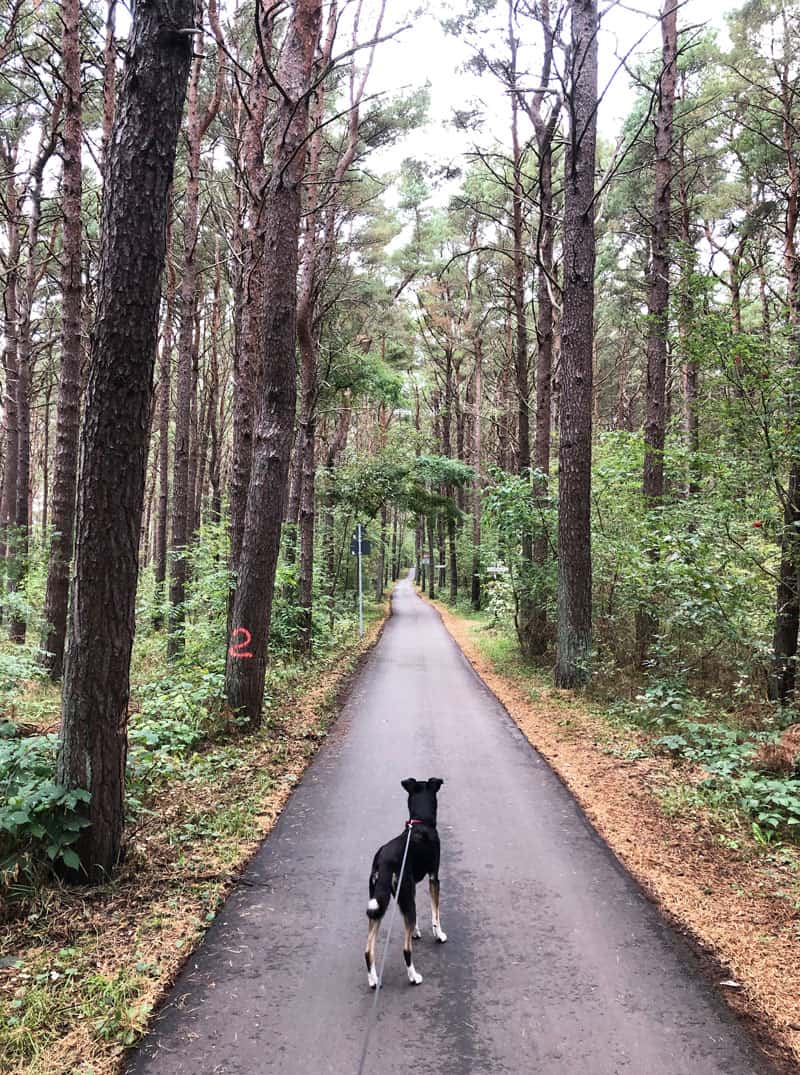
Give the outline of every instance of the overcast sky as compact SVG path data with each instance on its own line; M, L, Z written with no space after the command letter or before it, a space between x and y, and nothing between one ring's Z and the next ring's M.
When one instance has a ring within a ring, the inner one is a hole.
M401 145L381 155L378 164L381 169L396 168L405 157L420 157L440 166L457 162L476 140L486 145L495 135L500 141L510 141L507 103L490 75L479 78L461 70L472 51L462 42L444 33L440 21L458 9L452 0L436 0L396 41L380 46L370 84L373 91L416 87L430 83L432 117L424 129L410 133ZM600 87L611 82L598 114L600 133L613 141L634 99L625 70L614 75L618 56L624 55L642 38L632 57L660 48L660 33L657 18L661 0L633 0L632 5L611 5L601 2L601 10L605 10L599 42ZM723 1L716 13L710 13L708 0L686 0L679 15L679 27L707 22L724 36L725 12L739 7L741 0ZM454 129L451 120L455 109L465 109L474 98L481 98L491 118L487 130L471 135ZM498 21L502 26L506 4L499 0Z

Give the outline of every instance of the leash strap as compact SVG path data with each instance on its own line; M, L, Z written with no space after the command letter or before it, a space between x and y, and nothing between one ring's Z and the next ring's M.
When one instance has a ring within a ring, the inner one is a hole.
M383 973L388 952L391 933L397 910L397 897L402 883L410 841L414 826L410 823L399 876L395 892L394 902L390 916L374 998L369 1018L359 1065L357 1071L357 1075L363 1075L370 1037L375 1024L377 1010L378 998L382 984Z

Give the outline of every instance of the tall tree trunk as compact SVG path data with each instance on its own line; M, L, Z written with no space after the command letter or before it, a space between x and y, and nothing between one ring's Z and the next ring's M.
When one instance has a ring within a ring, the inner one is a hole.
M293 9L278 67L277 80L283 91L278 105L272 144L271 169L265 200L265 342L268 359L262 383L236 591L232 611L232 629L226 669L226 695L229 705L255 726L261 721L271 611L296 407L296 314L298 251L304 157L302 151L308 132L308 92L321 23L321 0L297 0Z
M0 511L0 536L10 572L13 576L16 543L13 532L16 514L19 444L17 393L18 367L18 338L20 242L19 196L16 185L16 155L10 166L6 187L7 251L5 258L5 286L3 296L4 311L3 328L4 341L3 364L5 378L4 411L5 436L4 441L4 466L2 496Z
M479 611L482 603L481 584L482 559L481 546L481 518L482 504L481 481L482 453L482 387L483 341L480 332L476 332L474 340L475 363L472 392L473 401L472 430L472 463L475 473L472 492L473 538L473 552L471 582L471 603L474 610Z
M167 543L169 491L169 437L172 357L176 284L176 274L169 255L172 235L170 206L170 220L168 224L166 245L167 253L167 273L166 308L159 363L158 392L159 452L158 456L159 488L155 549L155 582L156 586L154 627L160 628L163 624L163 611L164 589L167 573Z
M308 407L305 420L299 431L300 442L297 452L297 465L300 471L300 495L298 519L299 556L297 597L300 611L298 648L301 653L308 655L312 649L313 570L315 517L315 477L316 403L314 399L303 404L304 411Z
M66 0L62 6L62 30L65 100L64 127L62 139L63 237L61 284L62 307L61 350L56 426L55 466L52 515L53 533L50 550L44 610L43 661L53 679L59 679L63 670L69 587L69 575L73 552L80 415L82 328L82 175L81 171L82 127L81 71L79 30L80 0Z
M135 5L127 55L108 158L100 234L100 258L96 316L91 347L85 419L82 430L75 573L58 758L58 780L64 787L89 789L89 825L74 845L89 879L106 878L118 860L122 838L130 659L134 633L139 541L157 340L161 276L164 262L168 197L191 58L192 0L153 0Z
M519 94L517 83L517 54L518 44L514 30L515 3L508 0L508 35L510 51L510 67L509 72L512 121L511 127L512 145L512 228L513 252L514 355L515 383L517 401L517 431L518 435L516 467L517 474L526 475L531 465L527 313L525 298L525 257L524 253L522 155L518 130ZM520 535L521 552L520 583L515 621L518 639L523 653L529 653L534 604L532 586L533 535L525 526Z
M784 525L781 537L781 559L777 589L772 661L768 689L770 699L784 705L791 703L795 696L798 637L800 626L800 466L800 453L795 445L791 454L788 481L782 496ZM800 217L800 164L796 152L796 130L787 71L784 67L782 78L783 143L786 155L788 180L787 203L784 230L784 268L787 281L787 303L790 338L790 360L795 380L800 370L800 263L796 243L797 224ZM787 427L796 428L798 416L798 403L795 390L790 390L787 405Z
M435 557L434 538L434 523L432 515L427 517L428 545L428 555L429 559L428 570L429 574L428 583L428 594L431 600L434 600L436 595L435 588L436 561Z
M693 289L693 279L695 267L695 254L691 231L691 213L689 185L685 179L685 137L682 133L679 145L681 169L681 178L678 188L680 211L681 275L678 305L678 327L681 344L682 360L681 374L682 386L682 424L685 443L689 456L686 492L687 496L695 496L699 490L699 481L697 471L697 455L700 446L699 439L698 391L699 371L697 362L692 353L691 336L695 315ZM681 93L685 93L684 85Z
M655 121L655 189L648 311L646 414L644 430L645 453L643 475L643 493L648 509L656 506L662 501L664 490L664 455L666 420L667 347L669 298L671 186L673 169L671 160L673 117L677 67L677 0L664 0L661 18L662 40L662 67L658 89L658 103ZM651 602L638 608L636 619L636 634L639 663L643 664L658 628L658 619Z
M42 475L42 511L41 524L42 544L47 543L49 519L49 460L50 438L50 417L52 390L52 380L50 370L48 371L45 387L45 395L43 425L43 440L41 461Z
M564 289L561 356L562 382L560 409L558 579L558 640L555 680L557 687L580 687L588 681L591 644L591 611L592 583L590 505L591 488L592 384L595 243L594 228L594 189L597 89L597 0L573 0L571 22L570 90L567 99L569 126L565 158Z
M253 51L251 84L242 139L241 166L248 192L243 241L243 264L241 278L241 331L237 334L233 379L233 442L230 479L231 569L238 572L253 454L253 433L261 369L264 362L264 325L267 314L265 295L266 185L263 138L269 100L269 81L265 65L270 59L275 8L259 3L258 16L260 21L259 44Z
M549 0L542 0L540 16L545 34L545 55L541 78L542 90L534 94L529 111L535 128L539 160L539 188L540 218L537 248L537 261L539 268L537 302L536 426L533 463L538 476L534 480L532 490L535 507L542 511L548 506L552 416L552 392L555 306L553 296L556 289L554 266L555 217L552 174L553 160L553 142L561 107L561 100L557 96L546 119L542 114L543 92L548 86L552 62L553 36L550 20ZM531 656L541 656L546 651L550 635L544 586L539 580L529 627L528 651ZM548 535L543 530L534 541L533 550L534 569L541 580L549 555Z
M187 96L186 140L187 144L187 177L184 201L184 245L180 276L179 309L180 313L177 357L174 435L172 517L170 573L168 657L175 658L183 652L185 590L188 570L186 552L189 534L189 487L192 384L192 374L197 278L196 254L198 241L200 142L199 88L202 54L196 53L193 60Z

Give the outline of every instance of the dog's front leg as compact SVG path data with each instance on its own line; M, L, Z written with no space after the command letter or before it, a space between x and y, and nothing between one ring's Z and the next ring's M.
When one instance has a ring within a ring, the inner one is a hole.
M431 904L432 922L432 930L434 938L439 942L443 943L447 941L447 934L441 929L439 904L440 898L440 884L437 876L431 875L429 879L429 884Z
M378 931L380 924L380 919L371 919L369 922L367 942L365 952L365 961L367 966L369 987L372 989L376 988L378 984L378 976L375 964L375 948Z
M405 930L404 941L404 958L406 965L409 982L412 984L421 984L423 980L422 976L418 973L414 967L412 957L412 939L416 926L416 912L413 908L410 912L404 913Z

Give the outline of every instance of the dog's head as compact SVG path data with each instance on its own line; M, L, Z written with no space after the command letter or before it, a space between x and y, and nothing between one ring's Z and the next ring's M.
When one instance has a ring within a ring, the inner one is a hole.
M436 825L437 815L437 794L444 781L439 778L431 778L426 781L419 781L413 778L408 778L400 782L401 786L408 792L408 802L409 818Z

